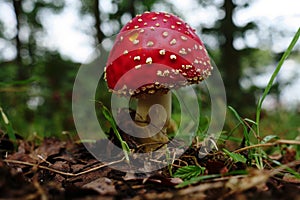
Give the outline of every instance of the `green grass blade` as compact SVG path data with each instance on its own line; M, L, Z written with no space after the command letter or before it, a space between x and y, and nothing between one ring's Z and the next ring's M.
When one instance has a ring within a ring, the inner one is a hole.
M16 144L17 146L17 141L16 136L13 129L12 125L7 116L4 112L1 106L0 108L0 112L2 119L4 123L4 127L5 127L9 138L13 143L15 148L17 147Z
M237 119L243 127L243 131L245 139L246 145L249 146L250 144L250 139L247 126L236 110L233 107L229 106L228 107L232 112Z
M112 115L106 106L101 102L97 101L97 103L99 103L101 107L102 113L104 116L109 122L112 128L114 133L120 142L121 144L122 149L124 153L126 160L129 161L129 157L128 153L130 152L130 149L128 145L122 138L117 128L117 125Z
M261 98L259 99L257 107L256 116L257 134L259 137L260 135L259 124L260 120L260 116L262 107L262 105L272 86L276 77L278 74L284 62L290 54L292 51L292 50L296 44L300 36L300 28L298 28L298 30L294 36L290 44L285 52L281 58L269 81L266 88L265 89Z
M189 185L196 184L202 181L210 179L217 178L224 176L239 175L246 175L249 173L245 170L234 170L236 171L229 172L225 174L213 174L200 176L192 178L181 183L174 187L178 188L182 188L185 187Z
M207 175L195 177L190 179L191 180L187 180L177 185L176 188L180 188L185 187L192 184L195 184L204 180L215 178L217 178L221 177L221 174L210 174L212 175Z
M256 111L256 132L258 137L257 138L257 143L260 143L260 118L261 113L262 105L266 97L269 93L271 89L275 79L277 76L283 64L292 51L298 40L300 36L300 28L298 28L298 29L292 40L287 49L284 53L280 60L271 77L260 99L259 99ZM262 159L261 154L263 153L261 149L262 148L258 148L257 151L260 156L255 157L256 162L259 168L263 168Z
M224 151L228 156L232 158L235 163L239 162L244 163L248 162L247 161L247 159L242 155L237 153L231 152L226 149L223 149L223 153Z

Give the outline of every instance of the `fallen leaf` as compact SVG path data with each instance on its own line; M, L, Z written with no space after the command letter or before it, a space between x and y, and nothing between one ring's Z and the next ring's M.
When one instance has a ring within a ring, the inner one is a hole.
M82 188L92 189L98 192L99 194L104 195L115 195L117 192L113 183L111 179L105 177L101 177L93 181L82 186Z

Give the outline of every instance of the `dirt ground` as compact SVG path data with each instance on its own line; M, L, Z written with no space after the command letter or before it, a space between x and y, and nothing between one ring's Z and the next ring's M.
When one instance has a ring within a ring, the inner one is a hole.
M107 153L111 158L111 162L101 163L90 154L83 145L72 140L63 141L51 138L46 139L39 145L19 140L18 148L15 152L12 144L6 137L0 136L0 142L1 157L0 162L0 199L72 199L131 199L135 200L150 199L158 200L163 199L187 200L203 199L300 199L300 181L290 176L284 168L273 168L262 170L258 170L254 168L249 168L243 164L232 164L230 169L225 157L217 152L202 159L197 159L198 148L192 147L185 152L180 158L181 162L175 161L171 170L174 171L179 168L182 163L189 164L197 163L206 168L205 174L224 174L230 170L247 170L249 173L245 175L222 176L205 180L179 188L178 185L184 181L179 178L170 177L170 168L165 167L149 174L141 173L128 173L113 169L114 164L128 166L122 155L111 155L112 150L108 147ZM295 161L295 152L291 151L278 159L296 171L300 172L300 161ZM101 141L92 145L108 145Z

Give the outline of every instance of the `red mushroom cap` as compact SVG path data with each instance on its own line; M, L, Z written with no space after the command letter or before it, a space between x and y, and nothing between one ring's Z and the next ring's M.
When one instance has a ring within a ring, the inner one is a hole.
M157 90L166 91L171 88L176 88L181 86L200 82L210 75L212 68L208 54L202 42L191 27L181 19L169 13L157 12L145 12L144 14L138 15L123 27L117 37L109 56L105 71L105 76L109 88L118 94L127 95L136 95L146 93L155 93Z

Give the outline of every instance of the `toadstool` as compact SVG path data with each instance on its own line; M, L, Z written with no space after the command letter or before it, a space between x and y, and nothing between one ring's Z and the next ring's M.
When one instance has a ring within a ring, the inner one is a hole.
M171 99L172 101L171 89L198 83L210 75L212 68L209 57L204 45L193 29L181 19L175 15L163 12L146 12L135 17L123 27L117 37L109 56L105 69L105 77L109 90L117 94L137 98L138 102L135 116L135 120L140 125L147 124L149 108L156 104L162 105L166 113L166 121L163 129L154 136L147 138L140 139L140 143L168 143L167 130L170 126L171 114ZM147 151L154 148L152 145ZM158 113L158 120L161 114Z

